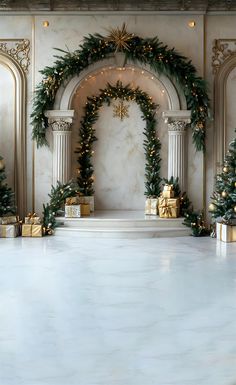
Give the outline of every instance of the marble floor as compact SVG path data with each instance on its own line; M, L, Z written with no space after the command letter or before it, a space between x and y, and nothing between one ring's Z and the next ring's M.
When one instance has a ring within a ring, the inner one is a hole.
M236 243L225 244L210 238L184 237L180 238L126 239L77 239L56 236L39 239L0 239L0 385L236 385Z

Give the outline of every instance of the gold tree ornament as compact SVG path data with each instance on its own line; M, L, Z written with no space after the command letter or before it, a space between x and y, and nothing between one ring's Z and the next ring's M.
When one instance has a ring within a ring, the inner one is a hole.
M129 117L128 110L130 106L128 105L124 105L124 104L123 100L121 100L118 105L114 105L113 113L113 117L119 117L122 122L125 117Z
M215 211L215 207L216 208L214 204L212 202L209 206L209 211L211 212Z
M221 194L223 198L226 198L227 196L227 192L225 191L224 190Z
M229 167L228 166L224 166L223 168L223 172L227 173L229 171Z
M129 41L133 38L134 34L128 33L126 29L126 25L124 22L121 29L117 28L112 28L108 30L109 34L105 39L105 40L109 42L113 42L115 44L116 48L115 52L125 50L129 50Z
M3 170L5 166L4 160L2 159L0 159L0 170Z

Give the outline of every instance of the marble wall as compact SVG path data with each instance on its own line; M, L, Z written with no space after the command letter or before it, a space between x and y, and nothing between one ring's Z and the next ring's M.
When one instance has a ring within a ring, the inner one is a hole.
M34 208L41 212L42 203L47 201L52 179L52 143L51 132L48 133L49 147L40 149L36 148L31 139L30 114L32 110L32 102L34 86L42 79L39 71L46 66L51 66L55 60L54 55L59 53L53 49L58 48L72 51L76 49L82 41L83 36L96 33L107 34L106 29L115 26L121 26L124 21L127 25L130 32L134 32L141 36L146 37L158 36L161 41L191 59L199 74L205 77L208 82L209 92L213 103L213 78L211 62L213 41L217 38L235 38L235 15L191 15L131 14L127 15L117 14L71 14L49 13L30 15L6 15L0 14L0 24L1 38L29 38L31 43L31 64L27 77L27 167L28 209ZM103 135L112 139L116 131L129 135L133 135L133 125L137 127L135 141L136 161L140 165L134 170L134 164L129 162L130 170L127 175L126 182L121 182L123 187L132 176L131 191L138 191L133 208L141 206L143 190L143 172L141 166L143 159L141 134L142 122L136 106L131 105L130 110L130 118L123 122L115 121L109 108L104 108L96 127L99 137L98 147L96 153L101 153L99 162L95 156L95 172L101 174L101 178L95 180L98 204L104 207L103 194L104 190L114 187L113 177L116 183L117 196L113 196L114 201L109 201L109 205L120 204L123 199L124 190L119 181L123 177L116 166L114 174L104 177L110 169L101 165L109 164L109 158L104 157L104 145ZM206 168L204 172L204 162L201 154L196 153L191 143L191 132L188 136L188 171L189 177L188 192L196 208L201 208L204 200L203 176L206 170L207 191L206 198L207 202L212 191L214 178L213 171L213 129L214 123L212 118L209 124L207 138ZM166 172L167 146L166 129L158 114L166 107L166 102L158 90L158 82L137 76L133 78L128 75L126 79L140 86L150 93L161 107L157 115L159 119L158 131L163 145L162 150L163 165L162 173L163 177ZM73 136L75 140L80 110L88 93L94 92L110 79L111 73L104 78L97 76L95 82L91 83L94 87L87 86L78 90L72 104L76 107L78 118L73 127ZM125 150L118 157L123 164L131 158L119 158L132 150L133 142L129 146L125 136L121 136L117 141L122 149L125 142ZM230 104L234 98L229 96L229 111L231 122L233 128L235 118ZM188 21L194 19L196 23L195 29L189 28ZM107 121L112 122L114 129L111 136L108 126ZM233 82L230 82L229 92L235 93ZM43 27L43 20L49 20L49 28ZM6 139L1 129L0 144ZM106 179L110 184L106 186ZM76 167L73 159L74 170ZM3 119L7 119L2 113Z

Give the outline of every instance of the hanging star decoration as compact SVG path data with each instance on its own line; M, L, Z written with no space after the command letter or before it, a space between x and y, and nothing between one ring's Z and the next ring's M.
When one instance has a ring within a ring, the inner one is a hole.
M121 118L120 119L122 122L125 117L129 117L128 111L129 107L129 105L124 105L124 104L123 100L121 100L118 105L114 105L113 113L113 117Z
M117 28L112 28L108 30L109 34L105 39L105 40L109 42L113 42L115 44L116 48L115 52L125 50L129 50L129 42L133 37L135 35L127 32L125 23L124 22L121 29Z

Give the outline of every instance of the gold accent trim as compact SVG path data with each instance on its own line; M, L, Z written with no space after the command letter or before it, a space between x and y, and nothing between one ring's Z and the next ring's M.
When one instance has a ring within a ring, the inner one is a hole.
M28 68L30 64L30 59L29 55L30 51L30 41L27 39L0 39L0 52L2 52L9 55L10 56L15 60L16 60L26 74L28 72Z
M32 41L32 94L34 94L35 88L35 16L32 16L32 22L31 26L32 30L31 29ZM31 204L32 210L34 213L35 209L35 150L36 148L35 141L31 141L32 143L32 183L31 181L32 185L31 198L32 199Z
M212 58L212 62L213 74L216 74L221 66L227 58L231 56L236 54L236 39L216 39L215 38L214 43L212 50L213 54Z

